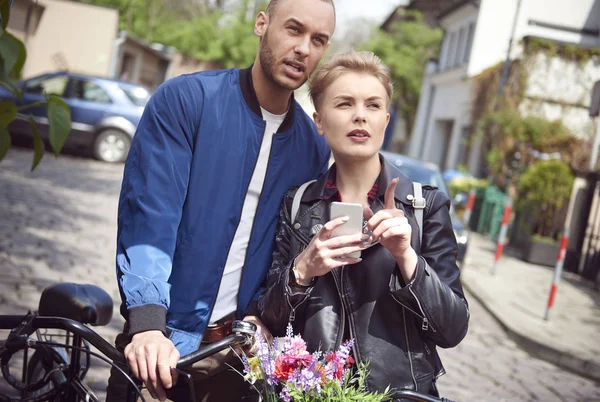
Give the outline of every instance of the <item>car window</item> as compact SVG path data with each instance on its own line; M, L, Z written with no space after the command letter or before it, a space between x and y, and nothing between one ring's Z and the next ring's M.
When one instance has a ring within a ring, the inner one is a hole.
M69 95L74 98L86 101L98 103L111 103L111 99L108 93L101 87L95 83L91 81L80 79L73 79L72 81L70 93Z
M67 76L57 76L47 77L47 76L36 78L26 81L23 88L25 93L29 93L43 95L54 95L63 96L68 80Z
M131 101L134 105L139 106L145 106L150 98L150 92L142 87L130 87L120 86L121 89Z
M448 194L448 192L443 178L439 172L428 168L404 164L396 167L413 181L419 182L425 185L430 185L436 187L440 190Z

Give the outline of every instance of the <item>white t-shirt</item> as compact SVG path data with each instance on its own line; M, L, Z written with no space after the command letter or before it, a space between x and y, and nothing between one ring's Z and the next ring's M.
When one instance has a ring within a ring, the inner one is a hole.
M256 165L243 204L240 220L234 236L226 262L215 305L210 320L211 324L237 310L237 300L242 272L248 245L260 195L262 191L267 169L273 137L284 120L287 113L282 115L275 115L261 108L262 115L266 125Z

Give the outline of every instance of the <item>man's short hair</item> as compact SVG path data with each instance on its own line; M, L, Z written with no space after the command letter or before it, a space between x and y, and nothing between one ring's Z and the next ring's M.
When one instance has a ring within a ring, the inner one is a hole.
M271 18L275 15L276 10L279 4L282 0L270 0L270 1L266 9L266 12L270 19ZM334 14L335 12L335 8L334 1L332 0L320 0L331 5L334 9ZM292 1L294 0L289 0Z

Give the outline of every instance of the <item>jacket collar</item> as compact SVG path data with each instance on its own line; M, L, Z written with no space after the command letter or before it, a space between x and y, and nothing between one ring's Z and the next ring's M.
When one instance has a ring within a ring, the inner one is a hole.
M378 199L383 203L386 190L390 182L398 176L399 182L395 190L395 200L401 202L406 205L413 205L408 196L413 194L413 188L412 181L380 154L379 155L382 168L379 177L379 186ZM325 175L321 176L318 180L307 188L302 198L302 202L311 202L324 199L325 186L330 175L335 173L336 166L333 164Z
M243 96L247 105L256 115L262 119L262 113L260 107L253 84L252 77L252 70L253 64L248 68L244 69L240 69L240 85ZM288 131L292 126L295 120L295 101L294 94L292 91L292 96L287 114L284 120L278 129L277 133Z

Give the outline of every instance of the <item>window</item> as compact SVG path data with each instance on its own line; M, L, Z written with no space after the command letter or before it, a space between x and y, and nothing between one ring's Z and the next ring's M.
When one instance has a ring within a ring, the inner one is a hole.
M473 41L474 34L475 24L473 21L472 23L470 23L468 27L467 40L466 47L463 59L464 63L468 63L470 59L471 50Z
M68 80L67 76L62 75L58 76L45 76L33 79L26 82L24 86L24 92L33 94L46 95L54 95L63 96Z
M135 106L145 106L150 98L150 92L142 87L132 87L120 86L120 87Z
M457 52L457 32L452 32L450 38L449 47L447 55L447 62L445 63L445 67L448 68L452 68L454 65L455 56Z
M107 92L101 87L94 82L80 79L73 79L71 84L70 97L81 100L98 103L111 103L111 99Z
M458 41L456 51L454 56L453 66L458 66L462 64L464 57L465 48L466 44L466 27L462 27L459 32L458 37Z

